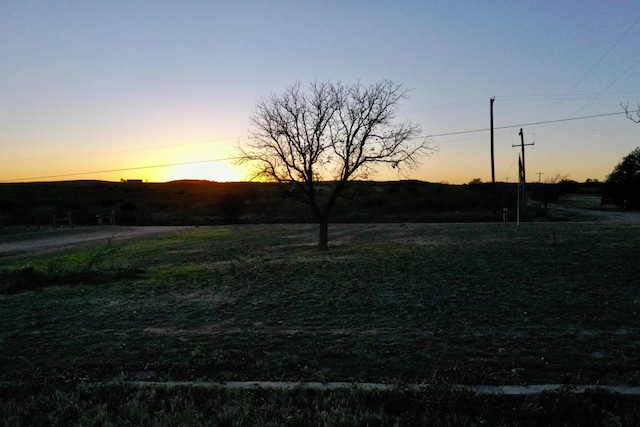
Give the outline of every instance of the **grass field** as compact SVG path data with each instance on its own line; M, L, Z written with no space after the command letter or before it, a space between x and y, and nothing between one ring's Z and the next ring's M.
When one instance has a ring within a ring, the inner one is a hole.
M558 203L563 206L575 208L586 209L603 209L602 202L601 204L602 199L600 195L582 194L568 194L560 197ZM608 206L609 210L615 208L614 206Z
M24 383L17 390L5 385L1 415L29 421L31 412L20 415L8 395L34 396L27 385L55 384L55 389L40 395L39 405L55 405L55 395L84 415L107 404L101 398L115 391L88 392L83 386L95 381L150 380L236 381L241 380L380 382L396 384L427 383L446 388L448 384L532 384L547 383L640 385L640 273L637 262L640 245L640 226L628 224L565 223L493 224L358 224L330 226L330 251L317 251L315 225L265 225L200 228L187 232L121 242L102 243L56 253L18 254L1 258L0 333L0 380ZM276 392L257 398L254 392L238 393L229 409L258 400L286 406L292 417L277 424L314 424L291 408L313 401L311 412L337 414L336 405L353 414L342 425L358 425L369 416L372 425L427 420L421 409L433 404L434 394L405 395L406 405L399 405L398 394L377 395L360 392L301 392ZM438 408L461 416L447 425L464 425L489 419L485 413L466 413L454 402L471 397L454 395ZM609 415L599 412L603 420L640 421L638 403L616 400ZM553 397L553 408L571 407L588 414L602 397L591 397L584 409L568 397ZM477 408L500 407L503 401L477 397ZM540 404L524 399L514 407L514 415ZM140 404L160 398L129 389L121 393L139 393ZM194 404L196 396L181 401L187 390L173 395L181 405ZM210 391L213 401L233 392ZM367 404L371 399L382 399L391 406ZM537 414L550 414L546 406ZM259 417L246 423L260 424ZM327 424L340 424L338 417Z

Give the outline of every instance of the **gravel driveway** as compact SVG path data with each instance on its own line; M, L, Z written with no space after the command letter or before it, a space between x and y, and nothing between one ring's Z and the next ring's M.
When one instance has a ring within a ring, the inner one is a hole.
M88 227L64 228L17 232L12 232L5 234L0 234L0 256L22 252L44 250L48 251L61 249L71 246L84 243L103 240L116 240L129 239L141 236L183 231L193 229L193 226L142 226L136 227L114 226L92 226ZM601 211L563 207L559 205L549 205L549 210L560 216L579 217L599 222L640 223L640 212Z
M113 226L95 226L89 227L66 228L19 232L0 235L0 255L22 252L44 250L55 250L78 244L96 241L129 239L141 236L158 234L188 230L194 228L189 226L161 226L135 227Z
M640 223L640 212L621 211L596 210L573 208L549 203L548 210L558 216L575 217L579 217L599 222L635 223Z

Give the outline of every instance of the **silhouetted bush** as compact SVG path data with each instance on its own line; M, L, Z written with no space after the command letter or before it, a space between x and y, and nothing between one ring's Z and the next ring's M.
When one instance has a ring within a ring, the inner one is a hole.
M602 204L613 203L620 207L627 209L640 209L640 146L623 158L623 159L613 170L604 183L602 190Z

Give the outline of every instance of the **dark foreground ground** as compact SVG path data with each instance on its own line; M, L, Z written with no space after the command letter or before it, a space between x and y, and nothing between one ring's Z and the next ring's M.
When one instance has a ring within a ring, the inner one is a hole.
M307 425L555 425L633 425L639 421L638 398L598 392L578 395L560 391L536 396L479 396L451 389L451 384L579 384L639 385L640 279L636 266L640 239L639 224L603 223L460 224L341 224L330 227L330 251L316 250L316 226L304 224L242 225L180 229L160 234L86 242L39 251L9 251L0 256L0 305L1 381L0 417L9 425L131 424L140 425ZM313 390L138 389L125 382L139 379L154 381L335 381L396 383L397 391ZM432 385L418 393L402 386L415 383Z

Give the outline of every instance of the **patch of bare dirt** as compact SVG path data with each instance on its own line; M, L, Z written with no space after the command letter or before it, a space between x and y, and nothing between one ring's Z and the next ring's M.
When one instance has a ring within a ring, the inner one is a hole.
M549 204L549 211L555 215L569 217L577 217L595 221L622 223L640 223L640 212L624 211L597 210L566 207L561 205Z
M98 241L131 239L147 235L184 231L194 228L187 226L153 226L143 227L103 226L101 227L84 227L43 230L19 233L13 233L0 236L0 255L13 253L41 251L54 251L81 244Z

